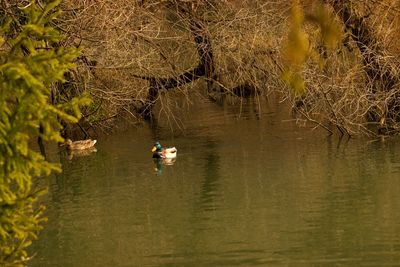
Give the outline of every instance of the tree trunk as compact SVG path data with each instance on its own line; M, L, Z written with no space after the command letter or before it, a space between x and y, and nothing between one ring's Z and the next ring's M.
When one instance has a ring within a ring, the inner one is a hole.
M399 78L393 74L393 67L385 61L382 48L379 45L376 37L373 31L366 22L367 16L361 16L355 13L351 8L351 1L343 0L326 0L325 2L329 3L333 8L335 12L341 19L346 29L357 46L361 54L366 73L371 85L371 92L375 93L381 90L388 91L394 87L399 82Z
M170 90L192 82L202 77L206 78L207 84L207 93L211 90L213 85L212 81L214 74L214 63L211 39L205 27L190 14L188 20L190 32L193 34L199 59L198 65L194 68L183 73L176 77L167 78L149 77L139 77L141 78L149 80L149 91L144 106L141 111L142 115L145 120L151 120L153 107L157 99L158 95L160 89Z

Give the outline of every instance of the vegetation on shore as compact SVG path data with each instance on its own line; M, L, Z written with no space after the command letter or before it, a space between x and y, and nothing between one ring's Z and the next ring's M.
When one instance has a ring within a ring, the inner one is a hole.
M253 97L255 101L277 91L292 107L299 124L309 123L323 128L332 133L375 136L382 134L395 134L399 132L398 66L398 21L399 5L395 0L375 1L366 0L360 1L326 0L316 1L270 1L266 0L246 1L181 0L161 1L119 1L103 0L96 4L83 0L69 0L62 3L63 15L55 24L69 38L64 42L65 46L83 47L83 55L78 59L79 69L69 78L68 90L60 90L60 98L68 98L87 90L92 95L94 104L83 111L80 127L84 132L96 129L106 130L113 127L115 119L124 118L131 122L157 119L159 112L169 112L169 105L173 104L177 95L189 96L195 94L210 98L217 102L227 100L234 104L239 103L241 98Z
M32 149L30 143L33 137L39 137L39 142L48 141L63 142L59 132L61 128L60 119L70 122L77 122L80 115L78 106L88 103L88 98L83 97L64 103L53 103L54 85L64 80L64 74L72 68L74 59L78 56L78 51L74 48L65 48L57 44L63 40L61 35L49 23L59 14L55 8L60 1L50 1L45 5L33 2L25 6L17 5L11 5L7 2L2 2L0 37L0 176L0 266L24 266L29 258L26 250L42 227L42 222L46 219L43 215L43 206L37 203L37 199L45 190L35 187L33 178L48 175L53 171L60 171L60 165L48 162L41 153Z

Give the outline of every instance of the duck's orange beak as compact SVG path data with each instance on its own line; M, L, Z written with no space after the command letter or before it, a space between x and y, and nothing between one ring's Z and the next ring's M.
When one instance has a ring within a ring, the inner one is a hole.
M151 151L152 152L154 153L155 152L157 148L154 146Z

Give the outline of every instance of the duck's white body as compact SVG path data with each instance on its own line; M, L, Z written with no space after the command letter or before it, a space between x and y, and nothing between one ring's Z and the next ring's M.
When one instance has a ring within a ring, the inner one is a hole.
M177 149L174 147L170 147L172 148L167 148L162 151L161 153L161 157L167 159L171 159L176 158L177 154Z
M162 148L161 144L158 142L156 142L156 143L152 149L151 151L153 152L153 158L172 159L176 158L177 152L177 151L176 147L164 148Z

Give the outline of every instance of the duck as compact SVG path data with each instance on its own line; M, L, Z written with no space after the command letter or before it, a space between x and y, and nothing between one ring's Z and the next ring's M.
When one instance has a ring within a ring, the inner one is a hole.
M73 141L70 139L66 139L64 143L64 144L68 150L81 150L92 149L96 143L97 141L98 140L87 139L85 140Z
M153 152L153 158L172 159L176 158L177 154L177 150L175 147L167 148L163 148L161 144L158 142L157 141L151 151Z

